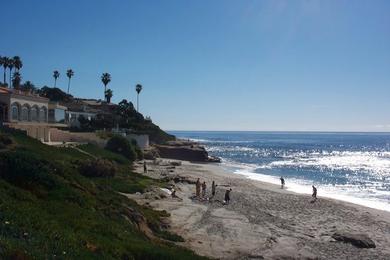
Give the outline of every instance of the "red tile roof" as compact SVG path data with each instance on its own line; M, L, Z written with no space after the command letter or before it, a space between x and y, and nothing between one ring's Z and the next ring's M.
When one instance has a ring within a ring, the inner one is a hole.
M1 87L0 87L0 94L8 94L12 92L7 88Z

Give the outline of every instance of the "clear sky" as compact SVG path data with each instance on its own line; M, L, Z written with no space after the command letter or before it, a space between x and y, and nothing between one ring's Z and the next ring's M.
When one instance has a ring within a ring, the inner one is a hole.
M270 1L202 0L183 1L163 0L137 1L109 0L37 0L1 0L0 56L21 56L24 66L21 72L24 80L31 80L36 86L53 85L52 71L56 69L62 73L57 85L65 90L67 85L65 70L71 67L75 72L71 87L71 94L80 97L103 98L103 86L99 79L102 72L109 72L113 77L109 86L114 92L113 101L117 102L124 98L136 101L135 86L139 82L145 87L140 97L140 110L163 128L169 130L295 130L390 131L390 0L345 1L341 0L305 1L274 0Z

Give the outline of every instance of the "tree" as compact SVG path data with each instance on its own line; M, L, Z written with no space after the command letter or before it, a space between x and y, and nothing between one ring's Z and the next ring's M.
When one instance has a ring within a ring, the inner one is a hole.
M111 89L107 89L105 92L105 94L106 102L109 103L111 102L111 99L113 95L113 91Z
M40 95L49 99L52 101L59 102L70 102L74 99L73 98L71 95L67 94L60 89L58 88L51 88L47 86L45 86L38 90L38 92Z
M25 83L20 86L20 89L24 91L35 91L36 89L34 84L30 81L26 81Z
M115 112L118 117L118 122L120 127L128 128L132 128L133 125L137 123L142 122L144 119L142 115L136 111L133 104L125 99L120 102L119 102Z
M56 85L56 82L60 75L60 74L56 69L53 73L53 76L55 80L54 87L55 89Z
M15 69L16 67L16 72L20 72L19 71L23 66L23 64L21 58L18 56L14 56L13 58Z
M111 81L111 75L108 73L103 73L101 77L101 80L104 85L104 94L106 94L106 88L107 84Z
M14 67L14 60L11 58L9 59L8 60L9 75L9 79L10 85L11 87L12 77L12 71Z
M68 69L66 74L68 78L68 85L67 94L69 94L70 84L71 79L74 75L74 71L72 69Z
M4 84L7 84L6 79L6 70L8 67L9 62L9 58L7 57L2 57L2 64L4 71Z
M20 88L21 76L19 72L14 72L12 82L12 84L15 89L19 89Z
M142 86L141 84L137 84L136 86L137 98L137 112L139 112L139 95L142 90Z
M125 137L121 136L114 136L110 139L109 139L105 147L108 150L122 155L131 161L133 161L137 159L137 154L135 150L135 146L132 145Z

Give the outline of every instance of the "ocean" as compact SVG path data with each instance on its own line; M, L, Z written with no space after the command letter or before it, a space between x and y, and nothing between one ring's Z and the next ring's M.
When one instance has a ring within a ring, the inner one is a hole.
M210 155L217 156L222 159L221 167L225 168L233 174L240 174L252 179L276 184L280 184L280 177L283 176L286 182L286 188L294 192L310 194L312 184L317 187L319 196L332 198L383 210L390 211L390 133L357 133L305 132L226 132L204 131L170 131L179 138L190 139L198 142L205 146Z

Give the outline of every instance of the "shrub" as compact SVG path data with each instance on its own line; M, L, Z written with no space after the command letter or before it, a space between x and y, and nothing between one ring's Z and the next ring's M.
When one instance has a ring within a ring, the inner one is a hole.
M130 143L127 139L121 136L115 136L108 140L105 148L115 153L121 154L127 158L131 161L133 161L137 159L137 154L135 146Z
M55 177L50 174L57 170L47 161L43 160L38 157L33 153L26 151L18 151L16 152L12 152L4 153L0 154L0 178L1 178L14 185L20 187L24 189L30 189L35 186L43 186L46 188L54 188L56 184Z
M82 162L79 167L79 170L81 174L87 177L111 177L115 176L117 169L117 168L111 161L103 159L95 159L93 160L87 160Z
M2 133L0 133L0 148L2 148L6 147L11 144L13 143L12 139L9 137L10 136Z
M141 150L137 144L136 140L135 139L131 139L131 144L134 148L137 155L137 159L139 160L143 160L144 159L144 155L142 150Z

